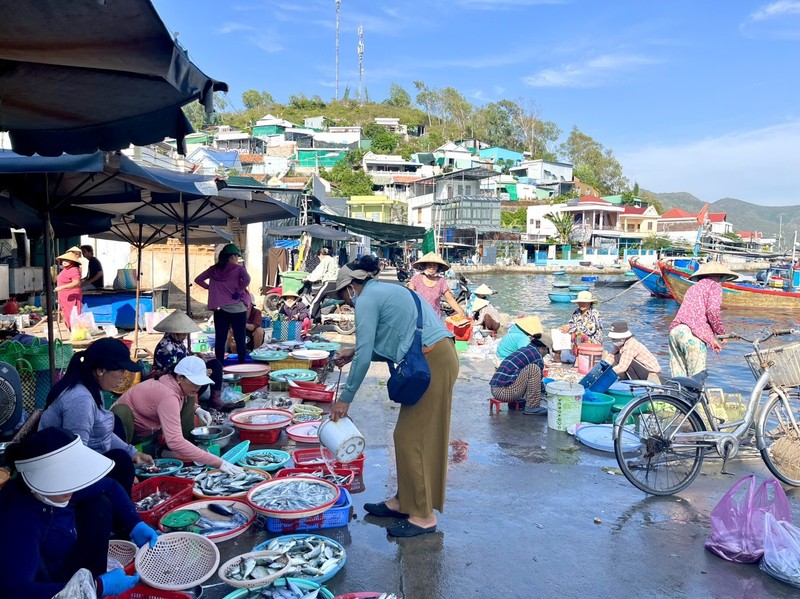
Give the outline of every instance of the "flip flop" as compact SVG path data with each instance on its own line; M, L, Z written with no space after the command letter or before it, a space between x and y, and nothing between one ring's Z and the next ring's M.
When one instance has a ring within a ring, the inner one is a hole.
M405 538L409 538L435 532L437 528L436 525L426 528L421 527L407 521L405 521L386 529L387 533L391 536Z
M388 507L384 501L379 503L364 503L364 509L370 514L379 517L388 517L402 519L407 519L410 515L387 508Z

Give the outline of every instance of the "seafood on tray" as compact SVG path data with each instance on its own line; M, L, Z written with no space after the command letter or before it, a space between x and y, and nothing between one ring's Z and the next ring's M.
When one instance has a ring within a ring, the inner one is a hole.
M289 569L286 574L294 577L310 579L321 578L339 566L345 559L345 552L342 546L328 538L322 536L313 535L303 538L281 538L273 540L266 545L266 550L279 552L289 557Z
M336 497L338 490L326 484L322 484L304 480L288 478L285 483L266 486L254 493L250 498L250 502L267 510L280 511L296 511L313 509L333 501Z
M141 512L148 511L166 502L171 496L170 494L164 491L157 491L149 495L136 502L134 504L137 511Z
M226 496L239 495L245 493L251 488L257 484L261 483L268 479L267 475L254 471L246 470L243 474L233 475L227 474L220 471L212 471L202 473L195 478L194 492L206 496Z

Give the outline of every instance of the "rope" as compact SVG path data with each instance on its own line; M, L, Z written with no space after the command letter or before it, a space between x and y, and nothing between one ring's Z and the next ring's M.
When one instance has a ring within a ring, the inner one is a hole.
M636 284L633 284L625 289L619 293L606 299L598 300L598 303L606 303L615 299L634 288ZM638 282L643 281L653 274L657 274L654 272L650 272Z

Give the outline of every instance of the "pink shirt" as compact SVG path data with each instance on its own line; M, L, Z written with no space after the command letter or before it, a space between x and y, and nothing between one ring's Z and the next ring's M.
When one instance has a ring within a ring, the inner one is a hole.
M442 314L441 307L441 300L445 293L450 290L447 283L443 278L439 278L435 286L430 287L424 283L425 277L421 274L416 274L411 278L410 282L416 292L426 300L433 308L436 314L441 318Z
M117 403L129 406L133 413L136 434L143 437L151 435L161 430L168 447L183 459L190 460L214 467L219 467L222 463L221 459L197 447L184 438L181 423L181 411L184 401L194 401L194 397L186 399L175 377L166 374L157 380L151 379L134 386L121 396Z
M683 301L675 317L670 326L670 330L681 324L687 325L691 330L693 335L703 341L709 347L713 346L715 335L724 335L725 331L721 318L722 286L716 281L709 278L704 278L690 287L686 293Z

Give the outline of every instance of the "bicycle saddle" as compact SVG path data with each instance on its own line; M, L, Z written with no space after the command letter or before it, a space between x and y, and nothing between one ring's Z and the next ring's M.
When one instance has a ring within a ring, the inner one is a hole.
M702 390L704 386L703 382L690 377L675 377L668 380L667 383L675 383L683 389L694 392L699 394Z

